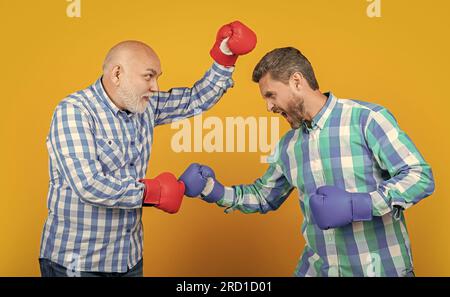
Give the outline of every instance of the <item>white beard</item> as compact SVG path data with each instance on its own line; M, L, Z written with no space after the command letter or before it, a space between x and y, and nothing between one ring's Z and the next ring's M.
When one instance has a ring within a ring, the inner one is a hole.
M131 112L134 113L140 113L140 114L144 113L147 107L148 101L145 100L140 96L134 92L132 88L129 87L129 84L127 80L126 83L119 87L117 91L117 95L123 103L124 104L126 109Z

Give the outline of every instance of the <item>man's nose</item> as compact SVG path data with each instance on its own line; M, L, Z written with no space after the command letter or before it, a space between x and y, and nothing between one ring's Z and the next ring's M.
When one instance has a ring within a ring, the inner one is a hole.
M272 112L274 105L274 104L268 101L267 102L267 110L268 112Z
M157 81L156 80L152 80L151 85L150 83L149 91L152 92L158 92L159 90L159 86Z

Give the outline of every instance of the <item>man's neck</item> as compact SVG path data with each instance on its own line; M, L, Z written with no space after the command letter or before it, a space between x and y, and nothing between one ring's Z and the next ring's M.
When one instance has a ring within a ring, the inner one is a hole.
M126 109L120 105L117 99L114 98L116 93L114 90L114 88L109 84L105 80L104 76L102 76L101 81L104 89L108 97L111 101L118 109L122 110Z
M307 96L306 96L304 101L306 114L305 120L309 122L311 122L314 117L320 112L325 105L327 100L327 96L321 93L320 90L317 90L312 92Z

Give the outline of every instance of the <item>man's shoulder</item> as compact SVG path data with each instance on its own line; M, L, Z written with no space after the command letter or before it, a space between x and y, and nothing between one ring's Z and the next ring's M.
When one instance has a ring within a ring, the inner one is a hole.
M346 107L349 107L354 109L358 109L362 111L373 112L378 112L386 109L385 107L376 103L354 99L339 98L338 101L341 104Z
M369 122L373 119L382 118L394 118L391 112L385 107L379 104L355 99L343 99L339 98L338 102L352 114L352 117L357 116L362 124L365 124Z
M389 109L379 104L353 99L343 99L339 98L337 101L345 107L348 107L348 110L351 110L352 116L357 116L360 122L364 127L372 121L383 122L387 120L391 122L396 122L395 118Z
M55 112L59 110L68 108L74 110L77 112L82 112L90 115L90 109L91 111L90 105L92 104L94 95L93 90L91 86L86 88L75 92L70 94L65 97L57 104Z

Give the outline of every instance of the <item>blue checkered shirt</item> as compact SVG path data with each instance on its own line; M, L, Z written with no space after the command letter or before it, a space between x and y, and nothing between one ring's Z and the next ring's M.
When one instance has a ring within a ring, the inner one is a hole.
M213 106L233 83L231 77L234 67L227 68L214 63L201 80L197 81L192 88L174 88L166 92L156 92L146 110L143 114L134 114L119 110L110 100L103 87L100 79L87 88L72 94L59 103L53 115L51 126L46 142L49 155L49 173L50 177L47 200L48 214L42 234L40 257L45 258L76 271L125 272L142 260L143 244L143 228L141 220L142 212L143 184L137 181L145 177L151 150L154 127L192 116Z

